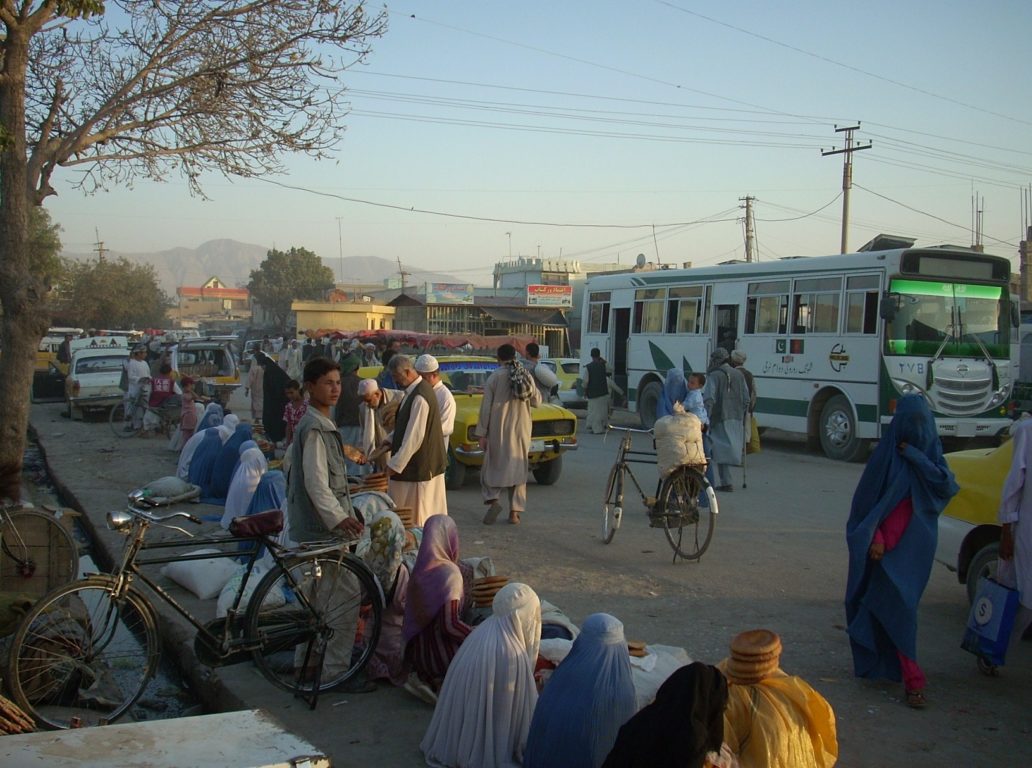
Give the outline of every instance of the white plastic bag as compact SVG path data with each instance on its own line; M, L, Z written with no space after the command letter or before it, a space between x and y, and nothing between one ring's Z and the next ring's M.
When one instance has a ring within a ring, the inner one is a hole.
M706 463L703 447L701 422L695 415L684 411L680 403L675 403L673 408L674 414L656 420L654 427L658 468L661 477L667 477L676 467L684 465L702 465Z

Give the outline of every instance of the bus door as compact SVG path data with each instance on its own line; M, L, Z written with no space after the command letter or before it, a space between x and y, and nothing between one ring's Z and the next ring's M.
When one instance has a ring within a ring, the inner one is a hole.
M719 305L714 305L714 321L711 326L712 338L712 351L719 347L724 348L729 352L733 350L739 337L739 304L733 304Z
M628 347L630 336L630 308L613 308L612 313L613 324L610 330L610 338L612 342L612 354L613 378L615 383L626 392L628 392L628 371L627 367Z

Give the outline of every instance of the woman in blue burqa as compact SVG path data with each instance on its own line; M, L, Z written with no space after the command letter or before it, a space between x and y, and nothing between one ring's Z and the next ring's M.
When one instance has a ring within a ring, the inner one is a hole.
M868 461L855 492L847 527L849 566L845 603L855 674L863 678L884 678L904 683L907 705L917 708L923 707L926 679L916 660L917 608L929 578L936 548L938 517L958 488L944 459L936 425L923 396L910 394L900 399L894 416Z
M673 414L674 402L684 403L688 395L687 383L684 372L677 368L671 368L666 375L662 392L657 403L656 412L656 419Z

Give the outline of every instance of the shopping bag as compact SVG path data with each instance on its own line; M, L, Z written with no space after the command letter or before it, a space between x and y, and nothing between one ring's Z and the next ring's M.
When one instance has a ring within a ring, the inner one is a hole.
M761 451L760 437L756 418L753 415L750 419L751 426L749 438L746 444L746 453L749 454L757 453Z
M1018 592L991 579L982 579L979 583L978 593L972 605L961 647L995 666L1002 666L1005 661L1006 653L1019 604Z

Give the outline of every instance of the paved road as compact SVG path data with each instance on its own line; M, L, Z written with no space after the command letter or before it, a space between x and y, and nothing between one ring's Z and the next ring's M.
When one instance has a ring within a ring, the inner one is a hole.
M921 607L919 657L930 679L928 710L910 711L900 701L901 686L857 681L852 675L842 607L846 568L844 525L861 466L830 461L807 452L799 440L767 438L763 452L749 459L747 488L720 495L721 511L713 544L701 563L671 564L667 542L629 503L623 527L608 547L599 541L601 487L616 450L616 439L584 434L579 452L568 455L561 480L553 487L530 486L528 508L521 525L482 526L479 488L472 484L449 495L449 508L459 527L464 555L491 555L500 573L528 583L578 622L594 611L611 612L624 622L628 637L684 647L693 658L713 663L724 657L730 637L744 629L767 626L781 634L784 645L782 668L809 680L835 707L843 766L1032 765L1032 720L1023 691L1032 688L1032 644L1026 644L998 680L979 676L973 658L958 648L966 616L966 594L953 575L937 564ZM383 688L365 696L328 695L314 713L269 686L249 664L218 671L218 686L226 702L269 709L292 729L330 753L339 765L422 765L418 744L432 711L400 690ZM107 510L121 504L126 488L172 471L173 458L158 440L116 440L104 423L70 423L59 416L60 406L36 405L32 416L54 472L98 524ZM655 469L645 468L646 487L655 486Z

